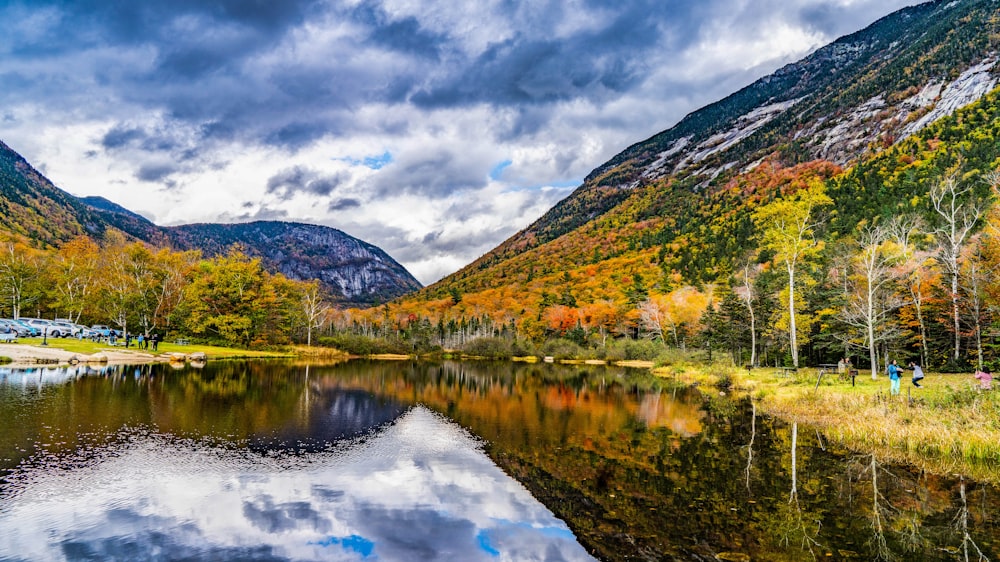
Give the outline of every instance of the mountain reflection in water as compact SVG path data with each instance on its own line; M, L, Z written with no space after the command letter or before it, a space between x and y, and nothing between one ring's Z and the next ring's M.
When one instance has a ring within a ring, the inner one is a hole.
M311 387L299 397L310 405L274 425L273 436L253 435L243 447L222 441L168 436L145 426L123 425L103 443L64 454L36 455L8 471L0 497L0 560L171 560L191 558L209 560L454 560L533 559L592 560L565 525L484 455L481 443L458 426L423 407L384 402L364 391ZM342 441L319 448L317 435ZM76 379L74 384L101 383L101 379Z
M222 363L176 371L160 366L65 374L0 374L0 559L195 559L564 560L591 559L585 549L602 560L798 560L816 557L843 560L975 560L998 555L1000 496L993 486L881 463L876 457L836 449L815 430L760 417L753 406L618 368L498 363L354 362L335 366L296 366L270 362Z

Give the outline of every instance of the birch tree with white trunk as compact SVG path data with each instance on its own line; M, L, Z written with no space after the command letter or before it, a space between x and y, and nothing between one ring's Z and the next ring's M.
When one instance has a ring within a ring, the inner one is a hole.
M953 174L931 187L930 194L931 202L934 210L941 220L941 226L936 229L934 234L938 244L937 259L948 276L950 283L950 298L952 329L954 334L953 361L959 361L961 349L960 294L961 259L963 247L969 238L983 212L983 208L972 196L972 185L961 186ZM992 176L988 176L987 180L992 181Z
M897 245L890 242L889 229L878 225L870 225L862 229L858 239L858 247L852 258L849 279L850 290L843 314L845 322L861 331L863 341L869 352L872 379L876 381L879 370L878 344L895 336L896 330L891 327L892 314L903 302L892 288L896 278L894 267L900 259Z
M755 210L753 214L753 220L758 230L762 248L774 252L773 263L784 268L787 275L787 304L789 343L793 367L799 368L798 346L798 327L796 319L797 275L804 263L818 255L823 247L823 242L815 238L815 231L821 223L818 214L820 208L832 203L821 180L813 180L808 186L790 195L775 200Z

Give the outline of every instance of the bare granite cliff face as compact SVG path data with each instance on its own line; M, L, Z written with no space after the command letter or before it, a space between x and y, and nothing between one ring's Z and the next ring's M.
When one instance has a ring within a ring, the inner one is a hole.
M81 199L95 213L117 228L138 239L183 250L200 250L208 257L222 254L237 244L248 254L262 259L266 268L297 280L318 280L329 295L343 305L368 306L388 301L421 288L421 284L401 265L378 247L348 235L337 229L324 226L300 223L269 221L235 224L195 224L161 228L137 214L103 198L89 197Z
M289 278L303 280L316 279L341 303L355 305L375 305L419 289L421 285L406 269L379 248L330 227L290 222L263 221L237 224L196 224L162 228L176 247L187 249L199 249L211 256L226 252L234 244L240 245L248 254L260 257L270 270L280 272Z

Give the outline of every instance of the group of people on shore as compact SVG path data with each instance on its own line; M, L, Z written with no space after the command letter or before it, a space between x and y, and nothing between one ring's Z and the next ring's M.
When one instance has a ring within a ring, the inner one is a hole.
M154 332L148 336L141 333L136 336L127 333L124 339L124 347L129 348L135 342L138 349L150 349L151 344L153 352L158 350L158 344L161 340L159 334ZM111 330L106 337L96 333L90 339L95 342L102 341L105 337L110 345L116 345L117 341L120 339L115 331Z
M887 367L887 371L890 381L890 395L898 395L900 392L900 381L903 375L904 368L899 366L896 360L892 360ZM992 387L992 374L989 368L985 367L976 371L973 376L979 383L980 390L990 390ZM925 377L922 368L914 362L910 362L909 369L913 371L912 382L915 387L921 387L919 381Z
M136 344L139 349L149 349L151 344L154 351L158 350L158 345L160 338L158 334L155 332L148 336L140 333L136 337ZM131 337L130 335L126 337L125 347L129 347L131 343Z
M897 395L900 393L900 382L903 375L904 368L899 366L896 360L892 360L888 366L887 371L890 381L890 394ZM911 361L908 368L913 371L911 382L914 386L920 388L919 381L925 377L921 366Z

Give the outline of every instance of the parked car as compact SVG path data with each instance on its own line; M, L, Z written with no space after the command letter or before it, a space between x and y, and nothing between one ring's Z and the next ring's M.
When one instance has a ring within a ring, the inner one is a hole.
M21 327L28 332L26 335L32 337L36 337L41 335L41 331L37 328L20 319L7 320L15 325Z
M52 321L53 325L58 327L60 332L58 337L63 337L76 336L81 329L69 321L57 320Z
M0 326L7 328L16 333L18 337L27 337L39 334L38 332L30 327L12 319L0 319Z
M74 329L74 336L84 338L91 338L96 336L96 331L92 330L92 329L82 325L74 323L71 323L71 325Z
M9 325L5 323L0 323L0 342L5 342L10 343L16 341L18 336L17 332Z
M71 330L67 327L59 325L50 320L38 318L23 318L22 320L39 329L42 335L50 337L64 337L71 334Z
M122 332L118 330L111 328L106 325L92 325L90 329L96 332L99 337L107 337L113 333L117 337L122 337Z

